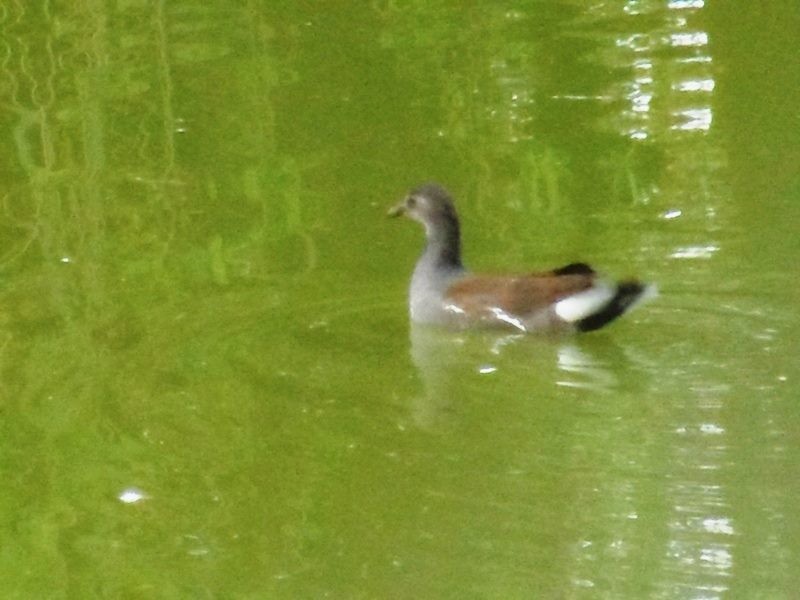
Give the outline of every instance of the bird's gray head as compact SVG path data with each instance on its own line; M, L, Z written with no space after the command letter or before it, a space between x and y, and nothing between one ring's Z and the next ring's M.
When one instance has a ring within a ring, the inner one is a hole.
M457 224L457 215L450 194L441 186L435 183L427 183L412 189L402 202L390 209L389 215L394 217L404 215L423 224L429 233L432 227Z

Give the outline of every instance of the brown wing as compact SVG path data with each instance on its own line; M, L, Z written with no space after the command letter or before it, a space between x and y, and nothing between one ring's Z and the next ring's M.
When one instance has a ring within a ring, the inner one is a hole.
M499 308L511 315L523 317L543 309L563 298L587 289L592 286L595 276L594 272L559 274L553 272L514 276L489 276L475 275L457 281L446 291L445 298L470 316L479 316L494 308Z

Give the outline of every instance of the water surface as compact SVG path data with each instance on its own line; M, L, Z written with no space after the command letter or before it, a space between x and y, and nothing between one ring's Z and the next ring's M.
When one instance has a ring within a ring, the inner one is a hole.
M367 3L352 8L272 7L266 3L124 2L111 6L13 2L0 11L3 193L0 226L0 353L3 473L0 584L4 597L567 598L791 598L800 583L798 355L796 348L800 204L800 63L794 58L800 13L793 1L747 6L684 0L587 4L565 0L464 8L462 4ZM540 338L488 332L454 333L408 327L406 285L423 239L416 225L385 220L384 211L411 186L432 178L452 188L462 212L466 260L474 269L537 269L584 259L615 276L635 275L659 283L661 297L605 330L580 337Z

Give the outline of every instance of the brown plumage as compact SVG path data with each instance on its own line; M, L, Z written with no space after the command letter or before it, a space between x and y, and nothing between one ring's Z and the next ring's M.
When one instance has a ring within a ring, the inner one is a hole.
M519 276L509 275L470 275L453 283L446 291L444 296L445 300L455 303L468 313L475 313L491 308L499 308L509 314L524 315L541 309L570 295L589 289L592 285L595 278L594 274L559 275L551 271L543 273L533 273Z

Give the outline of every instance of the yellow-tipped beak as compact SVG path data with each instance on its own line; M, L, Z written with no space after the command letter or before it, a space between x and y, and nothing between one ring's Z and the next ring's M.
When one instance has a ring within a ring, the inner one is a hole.
M406 213L406 209L405 202L401 202L388 210L387 216L392 218L400 216Z

